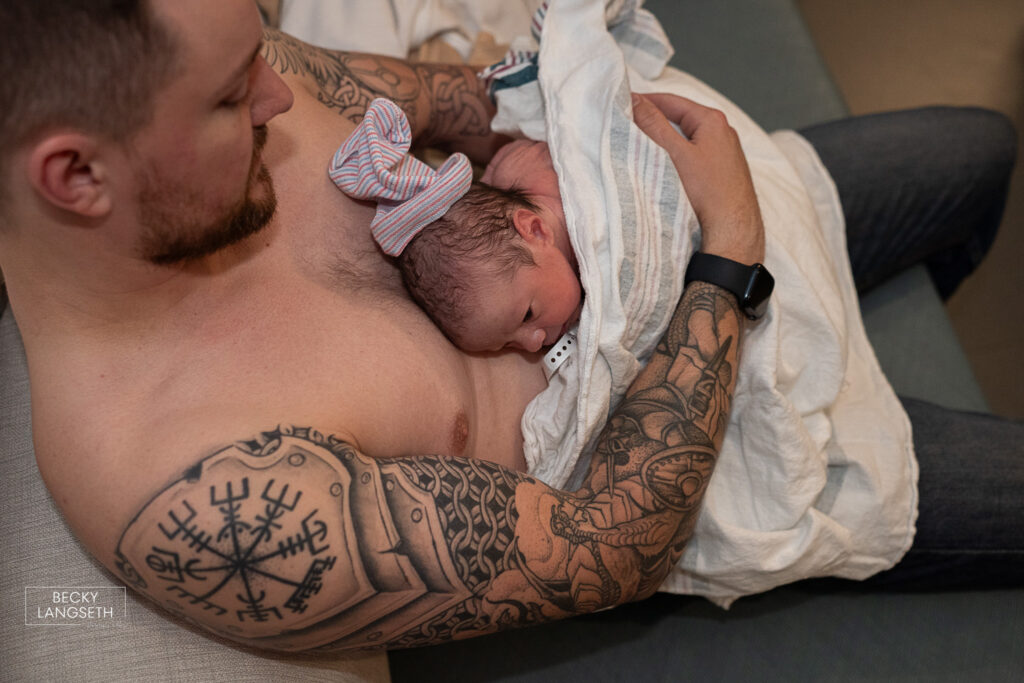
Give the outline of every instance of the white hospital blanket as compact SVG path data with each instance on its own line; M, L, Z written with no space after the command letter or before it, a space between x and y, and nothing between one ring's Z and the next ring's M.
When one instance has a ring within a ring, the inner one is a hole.
M826 574L861 579L896 563L912 542L916 512L916 469L907 417L881 372L864 333L846 253L843 220L834 186L808 143L791 131L768 135L724 97L691 76L663 66L672 53L656 21L633 0L554 0L544 19L539 59L539 83L500 91L497 125L549 143L558 176L567 221L587 295L580 325L577 357L558 371L547 389L528 406L522 424L530 473L554 486L570 486L582 476L595 437L661 335L680 295L685 264L699 240L695 218L666 154L631 124L629 90L674 92L723 110L738 133L749 161L766 228L766 264L777 280L767 318L748 328L729 427L695 533L663 589L703 595L723 606L740 597L804 578ZM333 24L317 11L327 0L295 0L289 31L312 42L325 42L302 30L301 22L338 36L359 34L401 54L443 27L444 35L471 38L482 28L508 41L510 20L524 26L517 48L538 48L528 34L528 16L539 0L388 0L389 18L376 30L350 31L351 23ZM381 12L382 0L348 0L346 12ZM356 50L361 46L334 40L333 46Z
M663 589L704 595L721 604L803 578L826 575L864 578L895 563L911 544L916 507L916 471L908 419L879 368L864 333L845 247L843 220L835 189L809 144L792 131L769 136L731 103L691 76L663 67L670 54L655 20L630 0L554 0L543 19L537 83L497 91L500 112L495 124L512 133L547 139L559 178L567 222L587 295L580 324L576 362L564 365L526 411L522 424L530 473L556 486L574 485L581 476L601 426L653 350L680 297L685 264L699 241L699 226L668 157L632 124L629 90L674 92L725 111L747 154L766 228L766 265L777 279L767 318L748 328L729 426L695 534Z

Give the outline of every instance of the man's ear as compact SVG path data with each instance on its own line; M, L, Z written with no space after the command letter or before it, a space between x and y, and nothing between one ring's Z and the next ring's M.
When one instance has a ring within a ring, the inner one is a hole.
M526 208L518 208L513 213L513 222L517 231L523 239L530 243L545 243L549 241L553 241L554 235L551 229L537 212Z
M29 179L35 191L46 201L58 208L90 218L99 218L108 214L112 207L112 197L110 193L108 168L100 153L102 148L101 144L95 137L75 132L65 132L46 136L32 148L28 160Z

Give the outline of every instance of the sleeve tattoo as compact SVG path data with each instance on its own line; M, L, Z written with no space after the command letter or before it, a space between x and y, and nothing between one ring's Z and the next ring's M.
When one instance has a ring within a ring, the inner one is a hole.
M472 67L440 64L414 64L399 59L367 54L332 51L314 47L285 34L267 28L264 33L263 55L270 66L285 75L292 74L302 78L319 101L355 123L361 121L371 101L378 97L390 98L404 110L419 144L431 144L468 136L487 136L491 134L489 104Z
M117 567L124 579L164 607L222 635L255 646L281 650L403 647L433 643L561 618L645 597L656 590L691 535L714 465L731 396L742 319L730 294L697 282L689 287L656 354L602 434L584 486L576 492L557 491L530 477L484 461L442 456L422 456L377 460L360 453L343 441L308 428L280 427L232 445L204 459L152 499L127 526L116 548Z

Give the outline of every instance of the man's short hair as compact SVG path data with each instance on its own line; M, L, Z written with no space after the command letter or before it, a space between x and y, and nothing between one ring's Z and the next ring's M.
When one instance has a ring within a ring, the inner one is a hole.
M0 24L5 32L0 44L0 206L3 208L10 152L49 130L65 126L123 141L140 129L152 118L155 94L171 77L176 63L176 43L168 29L156 18L150 0L0 0Z
M520 208L539 210L525 193L517 189L503 189L476 182L462 199L455 203L444 216L428 226L406 247L399 259L403 279L412 297L450 339L457 344L467 313L475 303L475 293L479 277L507 277L510 281L517 268L536 264L513 224L513 213Z

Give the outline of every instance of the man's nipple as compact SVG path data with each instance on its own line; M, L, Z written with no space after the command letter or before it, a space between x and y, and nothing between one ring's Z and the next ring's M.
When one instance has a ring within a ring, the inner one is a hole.
M469 422L465 412L460 410L455 417L451 433L450 444L450 452L455 456L464 456L466 447L469 439Z

